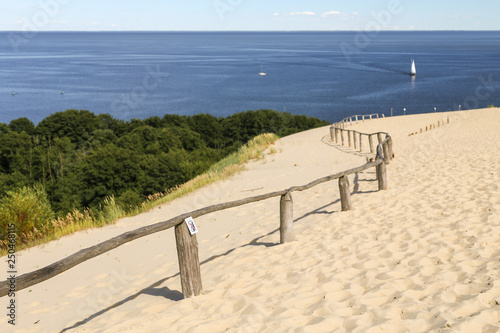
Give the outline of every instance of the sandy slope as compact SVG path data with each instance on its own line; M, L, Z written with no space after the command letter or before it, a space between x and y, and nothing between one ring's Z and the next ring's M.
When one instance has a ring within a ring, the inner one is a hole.
M301 193L293 193L296 241L279 246L279 199L273 199L197 218L204 295L181 301L174 237L170 230L137 240L78 266L50 280L18 293L18 332L122 332L389 332L500 332L500 109L474 111L419 115L367 121L351 128L366 132L387 131L393 136L396 157L388 167L389 190L378 192L373 169L351 178L355 210L341 213L337 182L330 182ZM283 138L276 146L277 153L249 164L247 171L140 216L124 219L114 226L81 233L19 254L23 274L118 234L203 206L303 184L320 177L365 163L366 155L333 144L324 138L330 133L326 127ZM450 123L425 132L426 127L448 117ZM13 331L4 318L0 324L0 331ZM8 298L2 297L0 303L5 305Z

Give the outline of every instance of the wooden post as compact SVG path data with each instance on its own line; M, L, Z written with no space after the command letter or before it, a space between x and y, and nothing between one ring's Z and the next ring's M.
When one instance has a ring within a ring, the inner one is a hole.
M382 164L377 165L376 170L377 178L378 182L378 186L379 190L387 190L387 177L386 166L385 162L380 163Z
M370 120L372 120L372 114L370 114L369 117Z
M342 211L348 211L352 209L352 204L349 186L348 176L344 176L339 178L339 186L341 201L341 207Z
M383 141L382 138L382 134L381 133L377 133L378 142L379 144Z
M293 202L291 192L289 192L286 194L281 196L280 203L280 244L293 241L294 236L293 233Z
M385 165L386 163L387 165L390 163L390 159L388 146L388 142L386 142L382 145L383 151Z
M388 143L388 147L389 159L392 160L394 155L393 150L393 145L392 138L393 137L389 138Z
M373 139L372 135L369 135L369 139L370 151L372 153L374 153L374 150Z
M339 139L338 137L339 133L341 130L337 128L335 130L335 140L337 144L339 143Z
M358 124L358 115L356 115L355 118L356 124Z
M344 144L344 140L345 142L344 137L344 130L341 130L341 139L342 147Z
M335 141L335 137L334 132L335 134L335 129L333 125L330 127L330 131L331 141L333 142Z
M361 153L363 149L362 140L362 135L360 132L359 139L359 147Z
M357 149L357 132L353 132L354 150L355 149Z
M348 130L348 144L350 148L352 146L351 135L351 130Z
M185 298L188 298L200 295L202 291L202 286L198 250L198 244L196 235L191 235L186 224L184 222L175 226L175 233L181 281L182 291Z

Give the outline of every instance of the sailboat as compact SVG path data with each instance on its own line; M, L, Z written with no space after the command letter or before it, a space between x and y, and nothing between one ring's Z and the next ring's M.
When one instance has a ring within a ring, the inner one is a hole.
M263 67L261 64L261 72L258 74L261 76L265 76L268 74L263 71Z
M416 75L416 71L415 62L413 58L411 61L411 67L410 74L411 76L415 76Z

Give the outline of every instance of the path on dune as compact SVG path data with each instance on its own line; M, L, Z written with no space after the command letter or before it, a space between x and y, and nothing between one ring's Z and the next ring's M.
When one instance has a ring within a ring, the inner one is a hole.
M23 321L25 332L61 331L64 327L69 332L164 332L166 327L171 332L441 332L497 332L500 324L500 223L498 215L500 210L500 142L498 109L456 113L419 115L367 121L351 128L367 133L386 130L393 137L395 158L388 167L388 191L378 191L374 168L350 178L354 210L341 213L337 181L326 183L307 191L293 194L295 241L279 246L279 198L208 215L197 220L204 295L180 301L180 288L173 233L168 231L137 240L41 284L19 294L23 301L22 318L41 321L35 325ZM278 152L248 165L248 170L225 181L214 184L148 213L120 221L117 225L69 237L43 247L26 251L22 256L28 272L40 263L40 258L49 263L77 250L83 243L87 246L128 230L169 218L187 210L303 184L326 175L366 163L364 155L321 141L329 132L327 127L283 138L274 148ZM408 135L448 117L451 123L420 134Z

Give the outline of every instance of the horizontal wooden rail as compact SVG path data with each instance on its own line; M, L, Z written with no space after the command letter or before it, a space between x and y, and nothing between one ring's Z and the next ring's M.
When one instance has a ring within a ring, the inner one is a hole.
M318 179L308 184L300 186L295 186L291 188L234 201L217 204L199 209L194 211L177 216L168 220L127 232L91 247L79 251L67 257L45 267L32 272L24 274L16 278L16 290L18 291L52 278L77 265L136 239L169 229L184 222L187 217L198 217L219 211L244 205L276 197L282 196L295 191L304 191L320 184L366 170L383 163L383 159L377 160L355 168ZM0 282L0 297L7 295L9 290L10 285L9 281Z
M364 122L366 118L367 119L371 120L374 118L379 118L379 116L376 112L375 114L363 115L355 115L348 117L345 118L339 122L335 123L334 126L338 128L344 128L348 125L352 126L355 121L356 125L360 120Z
M197 296L201 291L201 279L199 275L198 245L195 236L187 235L187 226L185 230L179 227L187 217L195 218L219 211L261 201L276 197L281 197L280 206L280 229L282 233L280 242L287 242L293 240L293 204L291 193L310 189L320 184L338 179L343 211L351 209L349 186L347 176L358 173L373 167L377 167L377 176L380 190L387 188L386 165L392 157L389 153L391 137L387 134L385 139L378 144L376 160L358 167L330 175L301 186L294 186L288 189L268 193L229 202L212 205L179 215L168 220L127 232L91 247L79 251L67 257L45 267L29 273L24 274L16 278L15 290L18 291L37 284L56 276L77 265L136 239L175 227L183 293L185 297ZM0 282L0 297L7 295L12 288L10 280ZM191 274L197 274L199 278L187 276Z

